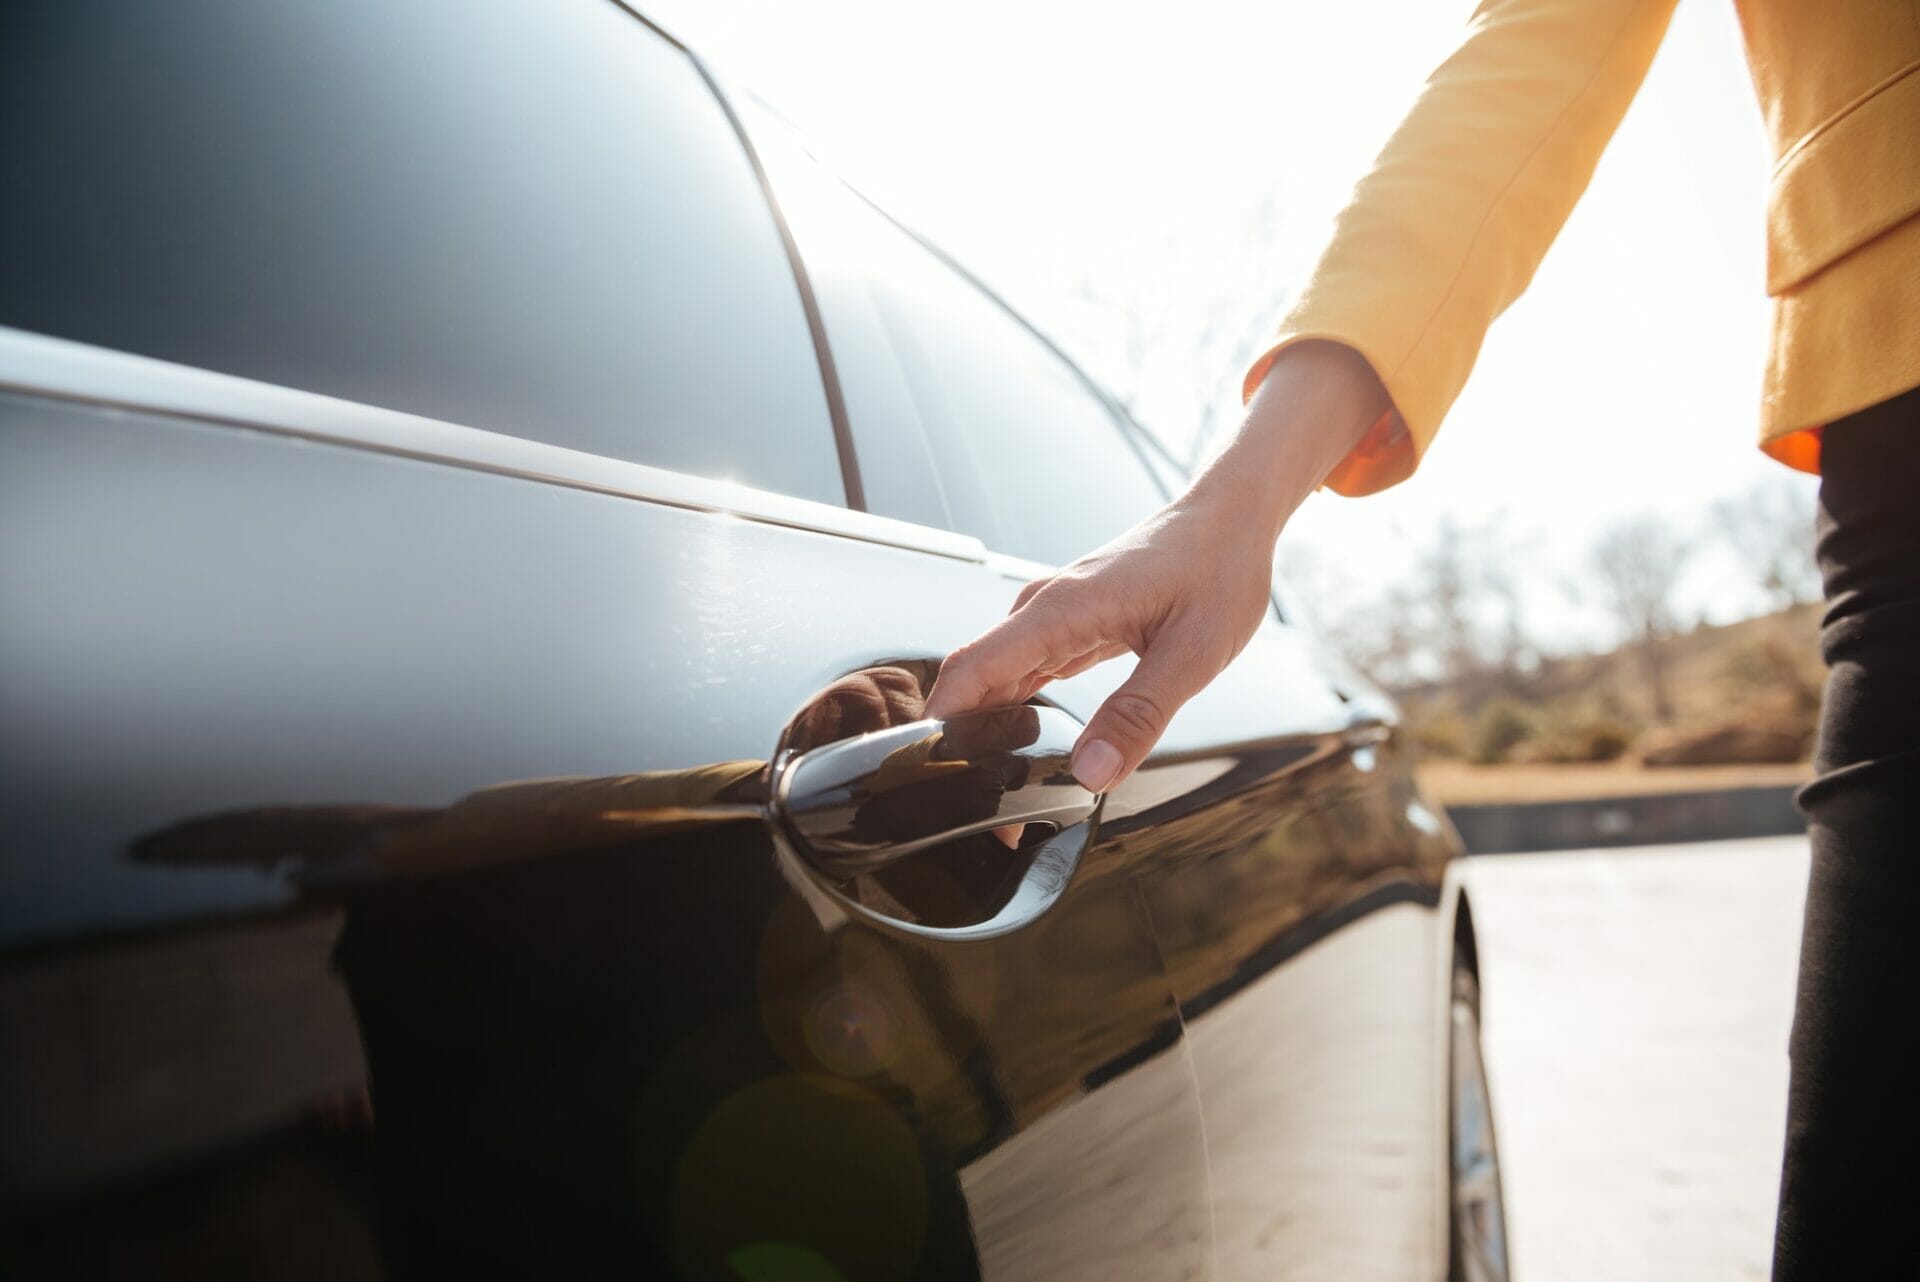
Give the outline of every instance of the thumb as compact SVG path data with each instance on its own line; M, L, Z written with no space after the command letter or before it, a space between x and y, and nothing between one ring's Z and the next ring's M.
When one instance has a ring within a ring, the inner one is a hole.
M1072 772L1085 789L1104 794L1135 771L1165 732L1174 714L1216 675L1222 665L1209 665L1199 647L1164 634L1144 654L1132 675L1103 703L1082 734L1072 756Z

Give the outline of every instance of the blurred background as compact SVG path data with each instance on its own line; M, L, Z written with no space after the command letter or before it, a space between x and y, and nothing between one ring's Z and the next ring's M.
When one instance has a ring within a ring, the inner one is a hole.
M1307 611L1349 657L1399 697L1424 753L1426 783L1468 829L1476 806L1579 804L1599 835L1631 840L1645 813L1606 799L1739 794L1787 815L1787 791L1804 777L1821 695L1812 529L1815 482L1766 460L1754 446L1765 324L1763 216L1768 159L1731 6L1716 0L1682 0L1662 51L1586 195L1525 297L1494 327L1469 385L1415 479L1365 501L1315 496L1282 539L1280 565ZM1311 265L1328 221L1472 12L1464 0L1199 0L1179 6L983 0L963 9L880 0L652 0L641 8L795 123L853 185L963 261L1099 379L1182 458L1201 460L1238 421L1240 374ZM1792 836L1580 853L1486 855L1472 866L1489 938L1488 1033L1506 1143L1517 1270L1530 1279L1766 1276L1806 843Z

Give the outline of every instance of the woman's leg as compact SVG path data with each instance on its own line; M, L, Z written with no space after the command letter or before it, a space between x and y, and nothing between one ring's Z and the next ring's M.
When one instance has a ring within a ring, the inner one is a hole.
M1823 448L1818 552L1828 606L1820 637L1829 672L1815 779L1799 796L1810 824L1812 863L1792 1038L1789 1113L1774 1262L1775 1280L1920 1277L1920 1236L1912 1226L1920 1209L1920 388L1826 428Z

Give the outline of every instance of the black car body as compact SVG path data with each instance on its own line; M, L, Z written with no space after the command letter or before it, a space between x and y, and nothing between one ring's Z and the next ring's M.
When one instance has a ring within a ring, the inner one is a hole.
M1476 959L1449 826L1415 791L1392 706L1279 610L1127 784L1098 800L1073 785L1063 755L1121 665L1055 684L1033 705L937 726L918 713L939 657L1005 613L1023 581L1118 532L1162 500L1179 470L1078 371L960 270L828 177L793 137L664 34L612 1L13 2L0 47L0 1270L13 1277L681 1276L698 1279L1488 1277L1460 1259L1461 1217L1497 1227L1498 1189L1450 1101L1479 1084L1469 993Z

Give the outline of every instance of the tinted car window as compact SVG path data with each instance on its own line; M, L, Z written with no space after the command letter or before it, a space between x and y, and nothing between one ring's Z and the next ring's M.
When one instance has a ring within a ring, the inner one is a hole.
M1156 485L1125 441L1107 407L1066 363L988 296L932 254L903 252L883 285L882 307L922 413L951 507L961 530L980 534L997 550L1050 564L1063 564L1093 549L1160 505Z
M758 109L751 117L759 148L799 243L822 310L858 454L868 507L877 513L976 535L996 550L1054 564L1071 560L1118 533L1162 502L1156 483L1121 434L1108 408L1067 364L992 298L818 165L784 125Z
M934 460L919 409L879 306L874 280L890 274L887 265L908 240L895 225L848 188L812 155L804 139L779 117L750 96L734 95L806 264L809 279L825 328L855 447L868 511L936 528L957 529Z
M687 55L609 0L476 4L468 0L202 0L132 5L96 0L28 0L8 6L0 66L0 323L825 501L845 501L823 388L793 273L759 182L724 112Z

